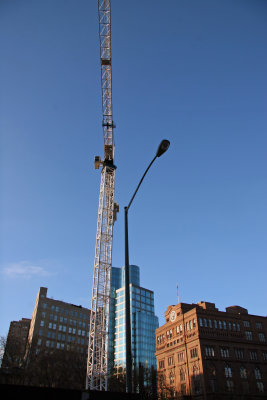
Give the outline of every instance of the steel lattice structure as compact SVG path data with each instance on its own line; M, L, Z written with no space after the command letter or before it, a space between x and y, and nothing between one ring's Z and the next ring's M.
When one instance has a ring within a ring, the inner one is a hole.
M110 0L98 0L99 27L101 72L102 105L103 117L104 151L104 160L102 161L99 157L95 157L95 168L102 166L99 202L96 240L92 296L88 351L86 388L93 390L107 390L108 374L108 345L109 323L110 291L112 256L113 226L118 206L114 202L115 170L116 168L113 163L114 157L114 149L112 105L112 80L111 57L111 25Z

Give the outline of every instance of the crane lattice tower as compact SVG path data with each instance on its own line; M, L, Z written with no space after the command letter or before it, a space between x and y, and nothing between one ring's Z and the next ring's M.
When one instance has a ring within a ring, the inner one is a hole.
M95 169L102 167L100 189L97 226L94 266L91 311L88 352L86 388L93 390L107 390L108 374L108 345L109 323L111 271L112 260L113 225L116 218L116 214L118 210L118 206L114 201L115 176L114 155L114 148L112 104L112 79L111 56L111 23L110 0L98 0L99 29L101 72L102 106L103 117L104 151L104 158L103 162L99 156L95 157Z

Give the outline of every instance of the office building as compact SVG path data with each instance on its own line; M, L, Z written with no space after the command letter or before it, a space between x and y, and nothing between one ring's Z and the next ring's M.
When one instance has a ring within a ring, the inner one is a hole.
M225 312L219 311L213 303L201 302L197 304L189 304L181 303L174 306L169 306L165 314L166 323L156 330L156 340L157 344L156 351L158 378L158 386L159 394L164 394L170 397L177 394L190 395L198 399L250 399L267 398L267 317L250 315L246 309L238 306L227 307Z
M156 367L156 360L155 353L156 347L155 334L155 330L158 326L158 318L154 312L154 295L153 291L144 288L140 286L140 270L138 266L130 265L130 301L131 323L132 352L133 362L133 367L138 369L140 365L146 368ZM111 332L109 345L110 353L110 358L118 372L122 371L125 367L126 358L125 349L125 267L119 268L112 267L112 274L111 286L110 331Z
M27 356L31 353L39 354L41 350L46 349L71 350L83 354L86 360L88 349L88 341L90 317L90 310L86 308L47 297L47 288L41 286L37 296L29 330L27 350Z

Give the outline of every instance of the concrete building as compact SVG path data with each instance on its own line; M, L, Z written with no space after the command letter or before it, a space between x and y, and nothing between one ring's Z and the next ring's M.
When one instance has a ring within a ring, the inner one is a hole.
M165 314L166 323L156 330L156 351L159 395L165 393L170 397L175 394L191 395L198 399L250 399L267 398L267 318L262 316L250 315L246 309L238 306L227 307L225 312L219 311L213 303L201 302L197 304L189 304L181 303L174 306L169 306Z
M154 295L153 291L144 288L140 286L140 270L138 266L130 265L130 281L131 326L132 346L133 366L138 369L140 365L146 368L156 367L156 360L155 353L156 347L155 330L158 326L158 318L154 312ZM112 278L111 285L112 291L110 331L111 332L109 345L110 351L110 358L119 372L125 368L126 357L125 350L125 268L116 268L112 267Z

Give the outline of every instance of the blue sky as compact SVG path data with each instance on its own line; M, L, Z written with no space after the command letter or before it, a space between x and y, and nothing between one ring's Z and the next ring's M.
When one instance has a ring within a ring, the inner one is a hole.
M154 291L156 312L162 325L166 306L177 303L176 288L178 283L181 301L191 303L203 300L214 302L222 310L231 305L242 305L253 314L266 315L266 240L267 232L266 137L267 3L263 0L196 0L140 1L129 2L114 0L112 6L113 113L115 124L116 200L120 206L120 213L114 229L113 265L118 267L124 264L124 232L123 207L127 205L139 180L163 138L170 139L171 147L151 168L129 212L130 262L141 267L141 285ZM50 297L90 308L100 175L94 168L94 155L103 156L103 146L97 1L51 0L2 0L0 4L0 76L1 188L0 335L7 334L10 321L31 316L39 286L46 286Z

